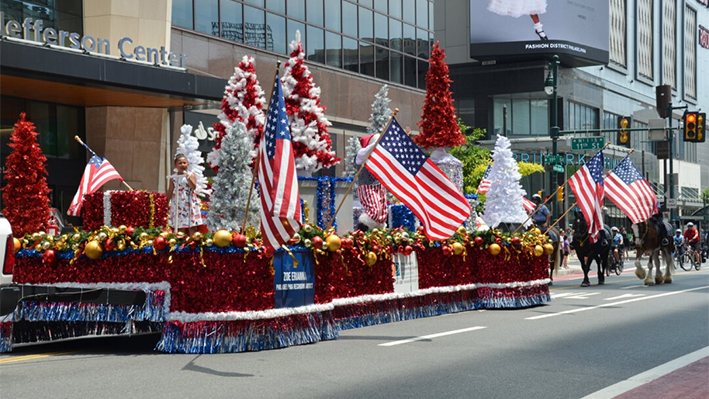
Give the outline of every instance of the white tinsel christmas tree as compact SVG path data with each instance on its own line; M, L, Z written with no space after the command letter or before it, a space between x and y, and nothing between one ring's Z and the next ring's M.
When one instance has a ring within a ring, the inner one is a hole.
M213 193L211 198L209 215L207 221L208 228L212 231L223 229L234 231L239 231L243 228L244 215L252 182L252 173L249 165L251 159L249 154L253 147L252 139L248 134L243 123L235 122L232 127L228 128L222 142L220 167L212 185ZM260 222L260 202L255 188L252 192L247 221L247 226L258 226Z
M524 223L528 216L522 202L522 197L526 196L526 192L519 183L521 176L517 163L510 148L510 142L506 137L498 135L495 148L492 157L493 163L490 170L489 178L491 182L489 190L486 194L486 200L482 217L486 224L492 228L496 228L502 223ZM526 227L532 222L527 221Z
M199 144L198 140L192 133L193 129L191 125L186 124L180 127L181 135L178 140L176 154L184 154L189 162L188 171L194 173L196 178L196 188L195 192L199 195L208 195L212 192L206 188L208 183L207 178L203 175L204 170L202 152L198 150ZM172 172L176 173L178 169L174 168Z

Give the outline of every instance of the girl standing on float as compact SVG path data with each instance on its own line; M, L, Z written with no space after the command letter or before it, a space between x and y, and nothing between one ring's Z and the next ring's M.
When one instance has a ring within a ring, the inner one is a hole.
M534 23L534 30L541 40L546 41L548 38L539 19L539 14L546 13L547 0L490 0L488 6L488 10L499 15L510 16L517 18L523 15L529 15Z
M168 176L170 180L166 196L167 200L170 204L170 224L174 231L180 231L185 233L191 235L198 231L200 226L206 224L200 209L200 201L195 191L196 187L196 177L194 173L188 171L189 162L184 154L177 154L174 160L174 164L178 174Z

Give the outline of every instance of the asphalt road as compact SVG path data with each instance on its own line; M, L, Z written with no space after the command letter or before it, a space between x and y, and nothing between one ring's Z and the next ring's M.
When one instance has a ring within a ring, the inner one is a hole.
M614 397L628 389L611 389L636 382L651 369L662 369L673 361L709 349L709 271L705 266L701 271L679 272L673 284L647 287L629 271L622 275L608 277L604 286L597 286L594 274L591 287L579 288L581 274L573 273L557 277L551 291L554 300L550 304L526 309L474 311L344 331L338 340L272 351L213 355L184 355L164 354L152 351L157 337L83 339L65 343L22 347L9 354L0 354L0 398L72 398L76 397L133 398L290 398L553 398Z

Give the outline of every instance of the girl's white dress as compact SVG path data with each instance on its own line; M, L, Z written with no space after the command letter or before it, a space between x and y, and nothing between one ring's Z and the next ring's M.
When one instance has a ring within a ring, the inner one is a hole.
M490 0L488 6L488 10L497 14L505 16L511 16L517 18L524 15L542 14L546 12L547 0Z
M194 227L205 224L200 208L200 201L194 190L190 189L186 174L173 178L174 182L174 189L173 196L170 203L170 225L175 229Z

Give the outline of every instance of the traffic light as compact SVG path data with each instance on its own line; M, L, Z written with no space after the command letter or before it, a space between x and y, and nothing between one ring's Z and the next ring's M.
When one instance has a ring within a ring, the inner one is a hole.
M544 197L543 190L539 190L537 193L540 197L541 198L543 199Z
M683 117L684 125L684 141L693 142L698 142L698 133L697 129L698 113L694 112L685 112Z
M697 142L705 142L706 138L705 135L705 129L706 113L697 113Z
M557 201L559 202L563 202L564 200L564 186L560 186L558 187L557 196Z
M631 124L631 117L620 117L618 120L618 132L617 145L626 147L630 148L630 132L628 129Z

